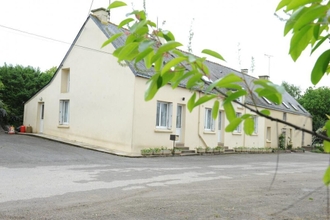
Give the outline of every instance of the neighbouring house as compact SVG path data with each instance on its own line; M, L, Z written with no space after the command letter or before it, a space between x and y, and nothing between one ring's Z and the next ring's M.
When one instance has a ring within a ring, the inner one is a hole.
M206 103L196 108L191 113L185 109L191 92L182 85L174 90L169 85L162 88L151 101L144 101L144 93L147 80L152 76L152 72L143 70L143 64L137 71L129 63L125 66L119 65L112 53L117 47L123 44L125 35L104 48L100 50L102 44L113 34L123 31L113 24L107 21L108 13L103 9L96 9L86 20L50 82L25 103L24 118L24 124L33 126L33 132L40 133L85 143L109 149L118 154L139 155L142 148L166 147L171 148L170 133L179 135L177 145L184 146L194 149L199 146L225 146L229 149L242 146L251 147L270 147L274 148L278 146L278 137L282 132L286 137L285 144L291 144L294 148L311 144L311 135L282 124L278 124L262 117L254 116L255 126L254 134L250 136L244 134L242 125L238 126L234 132L226 133L225 128L228 124L222 107L217 120L213 120L211 116L212 103ZM285 92L282 105L276 105L265 98L254 96L255 104L250 97L238 100L249 105L269 109L273 117L279 118L312 130L312 119L310 114L293 98ZM211 80L215 80L230 73L234 73L250 82L256 78L249 76L245 70L240 72L213 62L205 61L211 73ZM247 113L250 111L234 103L237 115Z

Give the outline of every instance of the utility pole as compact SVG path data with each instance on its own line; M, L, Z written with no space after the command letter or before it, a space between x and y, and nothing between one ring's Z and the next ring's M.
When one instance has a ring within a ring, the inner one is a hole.
M270 77L270 60L272 56L273 58L273 56L268 54L264 54L267 58L268 56L268 77Z

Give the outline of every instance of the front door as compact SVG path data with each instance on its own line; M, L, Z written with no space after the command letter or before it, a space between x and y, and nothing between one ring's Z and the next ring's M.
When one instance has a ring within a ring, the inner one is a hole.
M40 103L39 106L40 104L40 109L39 113L40 111L39 118L39 133L43 133L44 121L44 103Z
M219 143L223 140L221 139L222 133L222 113L223 112L219 111L218 120L218 143Z
M178 105L177 108L176 123L176 135L179 135L179 138L177 142L182 142L182 140L183 140L181 136L182 130L182 117L183 107L182 105Z

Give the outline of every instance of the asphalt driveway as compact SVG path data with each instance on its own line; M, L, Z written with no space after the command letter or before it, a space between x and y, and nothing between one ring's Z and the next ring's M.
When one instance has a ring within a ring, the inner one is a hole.
M327 191L322 182L322 176L329 162L329 155L308 153L274 154L250 154L154 158L126 158L75 147L35 137L19 135L9 135L0 133L0 219L327 219Z

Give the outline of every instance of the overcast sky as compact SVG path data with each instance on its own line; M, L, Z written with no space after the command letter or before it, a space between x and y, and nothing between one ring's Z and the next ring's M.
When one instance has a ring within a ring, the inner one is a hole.
M283 80L296 85L304 89L312 85L310 81L310 73L317 56L310 58L308 50L297 62L293 62L288 54L289 46L289 37L283 37L283 31L284 23L274 16L274 12L279 0L207 0L203 1L191 0L169 0L165 1L153 0L146 0L146 7L148 15L151 20L158 21L159 26L166 20L166 24L161 28L170 30L174 33L176 40L184 44L183 50L187 50L189 31L193 19L193 28L194 36L192 42L193 53L200 55L200 51L205 48L217 51L228 61L222 64L237 70L248 68L250 75L257 76L270 74L270 79L275 83L280 84ZM89 14L90 9L109 6L109 0L58 0L54 1L46 0L12 0L8 1L1 1L0 6L3 10L0 14L0 65L8 64L38 67L42 71L59 65L73 40ZM111 21L118 24L132 8L137 9L143 9L143 0L127 0L128 7L113 10L111 14ZM330 77L324 77L319 85L330 85ZM251 72L251 57L255 58L255 71Z

